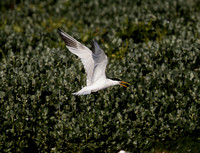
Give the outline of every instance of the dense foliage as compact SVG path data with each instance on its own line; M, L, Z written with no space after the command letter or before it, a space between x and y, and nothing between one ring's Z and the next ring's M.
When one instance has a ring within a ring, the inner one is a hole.
M43 1L36 0L28 1L17 0L13 1L0 1L0 119L1 123L0 128L1 133L0 140L0 152L116 152L121 149L137 152L154 152L164 150L179 152L200 152L200 17L200 4L198 0L165 0L140 1L118 0L114 1L104 0L96 0L92 1L82 0L71 1L67 0L57 1L53 0ZM71 93L79 90L86 84L85 75L83 66L79 59L68 51L57 33L58 26L77 39L91 48L90 40L95 38L108 56L107 76L119 78L132 84L128 89L117 86L86 96L74 97Z

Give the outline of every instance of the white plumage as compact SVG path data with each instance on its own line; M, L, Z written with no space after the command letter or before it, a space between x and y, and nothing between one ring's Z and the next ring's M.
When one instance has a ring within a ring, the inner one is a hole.
M95 92L106 88L110 86L119 85L123 85L121 86L128 87L125 84L129 85L129 83L123 81L113 80L106 78L105 72L108 61L107 57L103 51L95 40L92 41L92 51L88 48L69 35L64 32L63 30L59 29L58 28L58 32L66 44L66 46L69 50L69 51L78 56L81 60L84 66L87 76L87 86L83 87L80 91L72 94L77 95L86 95L92 93L90 92Z

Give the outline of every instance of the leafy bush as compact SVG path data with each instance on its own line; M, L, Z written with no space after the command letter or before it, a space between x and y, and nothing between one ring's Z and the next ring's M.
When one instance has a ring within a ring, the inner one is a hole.
M199 5L198 1L183 0L175 1L114 1L68 1L62 0L58 2L53 0L43 1L36 0L31 2L15 1L1 1L0 44L1 65L0 70L0 113L1 127L0 148L1 152L116 152L121 149L137 152L155 152L163 149L174 152L200 152L200 133L200 87L200 28ZM117 77L132 84L128 89L117 86L89 95L77 97L71 94L86 84L84 69L78 58L66 50L63 43L56 32L58 27L62 27L71 35L90 47L90 41L94 36L105 51L109 58L109 63L107 67L107 77Z

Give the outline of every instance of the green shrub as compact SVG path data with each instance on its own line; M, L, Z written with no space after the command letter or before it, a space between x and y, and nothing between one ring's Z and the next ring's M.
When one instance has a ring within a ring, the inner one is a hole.
M132 1L83 1L59 1L49 0L44 2L37 0L30 2L16 1L0 2L1 6L0 38L0 78L0 117L1 123L0 152L115 152L122 149L137 152L153 152L165 150L173 152L200 152L200 133L200 87L200 60L199 5L197 1ZM58 27L61 27L71 35L90 47L89 41L95 36L109 58L109 63L107 67L107 77L117 77L131 83L130 87L126 89L118 86L85 96L73 96L72 93L79 90L85 85L86 79L83 66L79 59L68 51L56 32Z

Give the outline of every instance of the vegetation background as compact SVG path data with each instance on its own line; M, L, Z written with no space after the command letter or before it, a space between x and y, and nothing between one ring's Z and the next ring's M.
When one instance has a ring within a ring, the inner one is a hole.
M48 0L44 1L38 0L25 1L21 0L0 0L0 7L0 124L0 152L97 152L112 153L122 149L134 152L200 152L200 0L137 0L133 1L127 0L93 0L89 1L85 0ZM89 47L91 39L95 38L108 56L109 60L107 76L119 78L132 84L128 89L117 86L90 95L77 97L71 94L86 84L84 69L79 59L68 51L57 33L57 28L61 28L75 38Z

